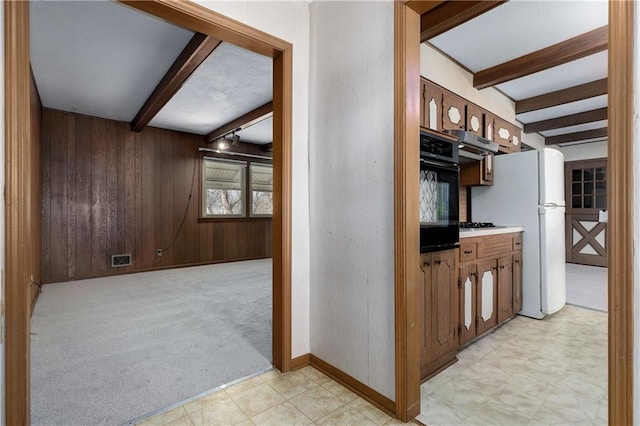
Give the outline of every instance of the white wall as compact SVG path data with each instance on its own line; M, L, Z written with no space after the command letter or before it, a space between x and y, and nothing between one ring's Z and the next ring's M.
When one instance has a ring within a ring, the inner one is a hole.
M429 45L422 43L420 52L421 56L420 61L421 75L426 78L514 124L519 124L515 117L515 103L493 87L480 90L473 87L473 75ZM536 134L523 134L522 141L537 149L544 149L544 139Z
M599 142L595 142L577 145L567 146L563 147L553 146L552 147L561 151L565 157L565 162L599 158L608 158L607 147L607 141L601 141Z
M392 2L344 2L311 2L310 178L311 276L311 352L392 400L395 396L394 331L394 188L393 184L394 104L394 8Z
M292 182L293 186L292 215L292 356L295 357L309 353L309 199L308 167L309 79L309 60L310 26L309 4L305 2L262 2L237 0L216 2L199 1L200 4L224 15L287 41L293 44L293 135Z

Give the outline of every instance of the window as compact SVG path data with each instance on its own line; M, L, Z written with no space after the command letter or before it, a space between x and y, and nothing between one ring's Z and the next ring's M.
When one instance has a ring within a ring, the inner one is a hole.
M245 163L211 159L205 157L203 160L203 179L202 216L206 217L245 216L245 183L246 167Z
M273 170L271 164L257 163L247 163L239 161L217 159L203 156L202 171L202 186L201 217L206 218L233 217L271 217L273 210Z
M573 169L571 172L571 198L572 208L583 209L606 209L606 167L588 167L590 168Z
M250 164L250 171L251 203L251 216L259 216L272 215L273 209L273 201L272 197L273 191L273 170L271 165L265 164Z

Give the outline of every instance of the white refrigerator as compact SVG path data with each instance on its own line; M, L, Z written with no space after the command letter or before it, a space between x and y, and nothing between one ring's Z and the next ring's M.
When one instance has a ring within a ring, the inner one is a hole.
M525 225L523 237L523 308L520 314L540 319L561 309L566 304L564 168L564 156L560 151L547 148L541 151L537 150L494 156L494 186L472 188L471 205L471 220L478 222L492 222L497 225Z

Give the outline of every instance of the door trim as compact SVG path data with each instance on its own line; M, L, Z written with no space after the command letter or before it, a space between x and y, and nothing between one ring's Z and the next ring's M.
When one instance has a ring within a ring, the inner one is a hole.
M608 235L609 349L608 365L609 395L609 424L633 424L633 298L634 272L633 241L634 233L632 217L629 213L633 211L633 186L630 179L633 175L633 105L634 69L633 62L634 18L634 2L609 1L609 56L608 89L609 132L608 155L608 187L609 231ZM406 1L395 5L395 140L394 144L395 166L394 174L395 196L395 259L396 401L396 415L402 420L407 420L420 413L411 404L417 395L419 403L419 384L412 380L413 372L419 370L419 358L415 349L419 344L419 334L412 331L419 323L419 316L413 305L417 295L413 270L419 270L415 253L418 249L406 234L417 229L417 217L412 216L416 207L417 191L412 193L414 172L412 165L417 156L411 157L412 144L417 144L419 105L411 101L416 90L413 81L407 81L407 77L420 74L419 55L419 43L414 40L414 20L424 2ZM441 2L429 2L431 6Z
M5 75L6 217L5 230L6 252L5 292L6 320L5 396L7 424L30 424L30 391L29 376L30 368L29 337L30 333L26 260L26 249L31 243L26 236L29 225L25 211L27 191L21 178L28 169L29 153L26 148L30 133L29 113L29 49L28 2L4 2L5 22ZM273 250L273 364L281 371L291 370L291 262L292 166L292 72L293 46L289 43L193 3L154 0L141 2L123 2L130 6L192 30L207 34L250 50L273 58L274 83L273 87L274 133L273 156L274 175Z
M634 210L633 184L634 120L634 78L636 71L633 64L634 54L634 12L635 2L609 1L609 10L608 119L608 189L607 193L608 221L608 309L609 313L608 330L609 345L608 358L609 425L630 425L633 421L633 332L634 310L633 302L634 270L634 255L633 246L634 230L631 214Z

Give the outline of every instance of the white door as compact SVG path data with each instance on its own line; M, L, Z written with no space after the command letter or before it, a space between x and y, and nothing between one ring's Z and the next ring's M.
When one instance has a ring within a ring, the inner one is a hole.
M566 281L565 258L565 208L561 207L555 208L541 208L539 209L540 215L540 230L541 242L540 246L541 264L541 304L542 312L546 314L550 314L558 311L566 304Z
M559 206L565 206L564 163L564 155L559 151L554 149L546 148L539 152L539 204L542 206L555 204Z

